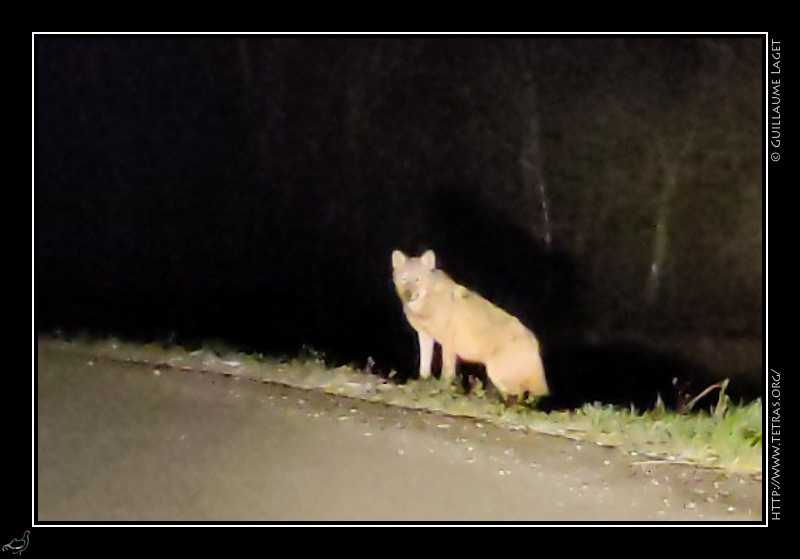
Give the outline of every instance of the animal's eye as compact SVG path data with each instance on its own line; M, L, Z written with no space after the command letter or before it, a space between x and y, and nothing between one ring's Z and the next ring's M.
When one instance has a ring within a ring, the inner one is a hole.
M402 274L400 277L400 281L402 282L406 282L408 281L408 277L407 274Z

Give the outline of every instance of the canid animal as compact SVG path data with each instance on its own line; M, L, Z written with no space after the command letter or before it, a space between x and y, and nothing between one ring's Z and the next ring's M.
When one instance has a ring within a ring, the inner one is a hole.
M434 343L438 342L442 349L442 378L452 380L455 375L457 358L470 362L485 364L487 376L504 397L521 395L525 392L535 396L549 394L537 339L520 321L477 294L458 284L435 265L435 253L430 249L419 257L407 257L402 251L396 250L392 253L393 279L407 319L418 335L420 351L420 378L430 377Z

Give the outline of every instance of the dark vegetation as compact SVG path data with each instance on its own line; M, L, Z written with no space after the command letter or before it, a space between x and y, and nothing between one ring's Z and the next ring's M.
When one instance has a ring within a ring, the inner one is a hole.
M731 377L730 395L752 399L763 389L762 92L763 38L510 38L38 37L35 44L35 317L38 330L66 329L183 342L220 338L246 351L291 354L308 345L323 351L332 362L362 365L371 357L379 371L415 372L416 344L390 284L390 252L397 247L414 254L431 247L452 277L518 316L540 336L555 401L569 407L595 401L642 407L677 397L672 379L695 393L716 380Z

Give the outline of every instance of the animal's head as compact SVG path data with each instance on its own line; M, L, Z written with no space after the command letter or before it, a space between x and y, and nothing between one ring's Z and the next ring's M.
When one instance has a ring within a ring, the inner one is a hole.
M433 277L432 273L435 269L435 253L431 250L427 250L419 257L409 257L399 250L395 250L392 254L393 278L396 291L403 302L407 303L412 302L425 293Z

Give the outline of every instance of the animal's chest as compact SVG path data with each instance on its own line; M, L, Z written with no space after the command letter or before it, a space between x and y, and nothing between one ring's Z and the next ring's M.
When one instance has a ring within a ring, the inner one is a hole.
M452 313L451 305L437 301L429 301L423 305L415 306L413 303L404 305L404 312L408 321L416 331L421 331L439 340L444 336L450 324Z

